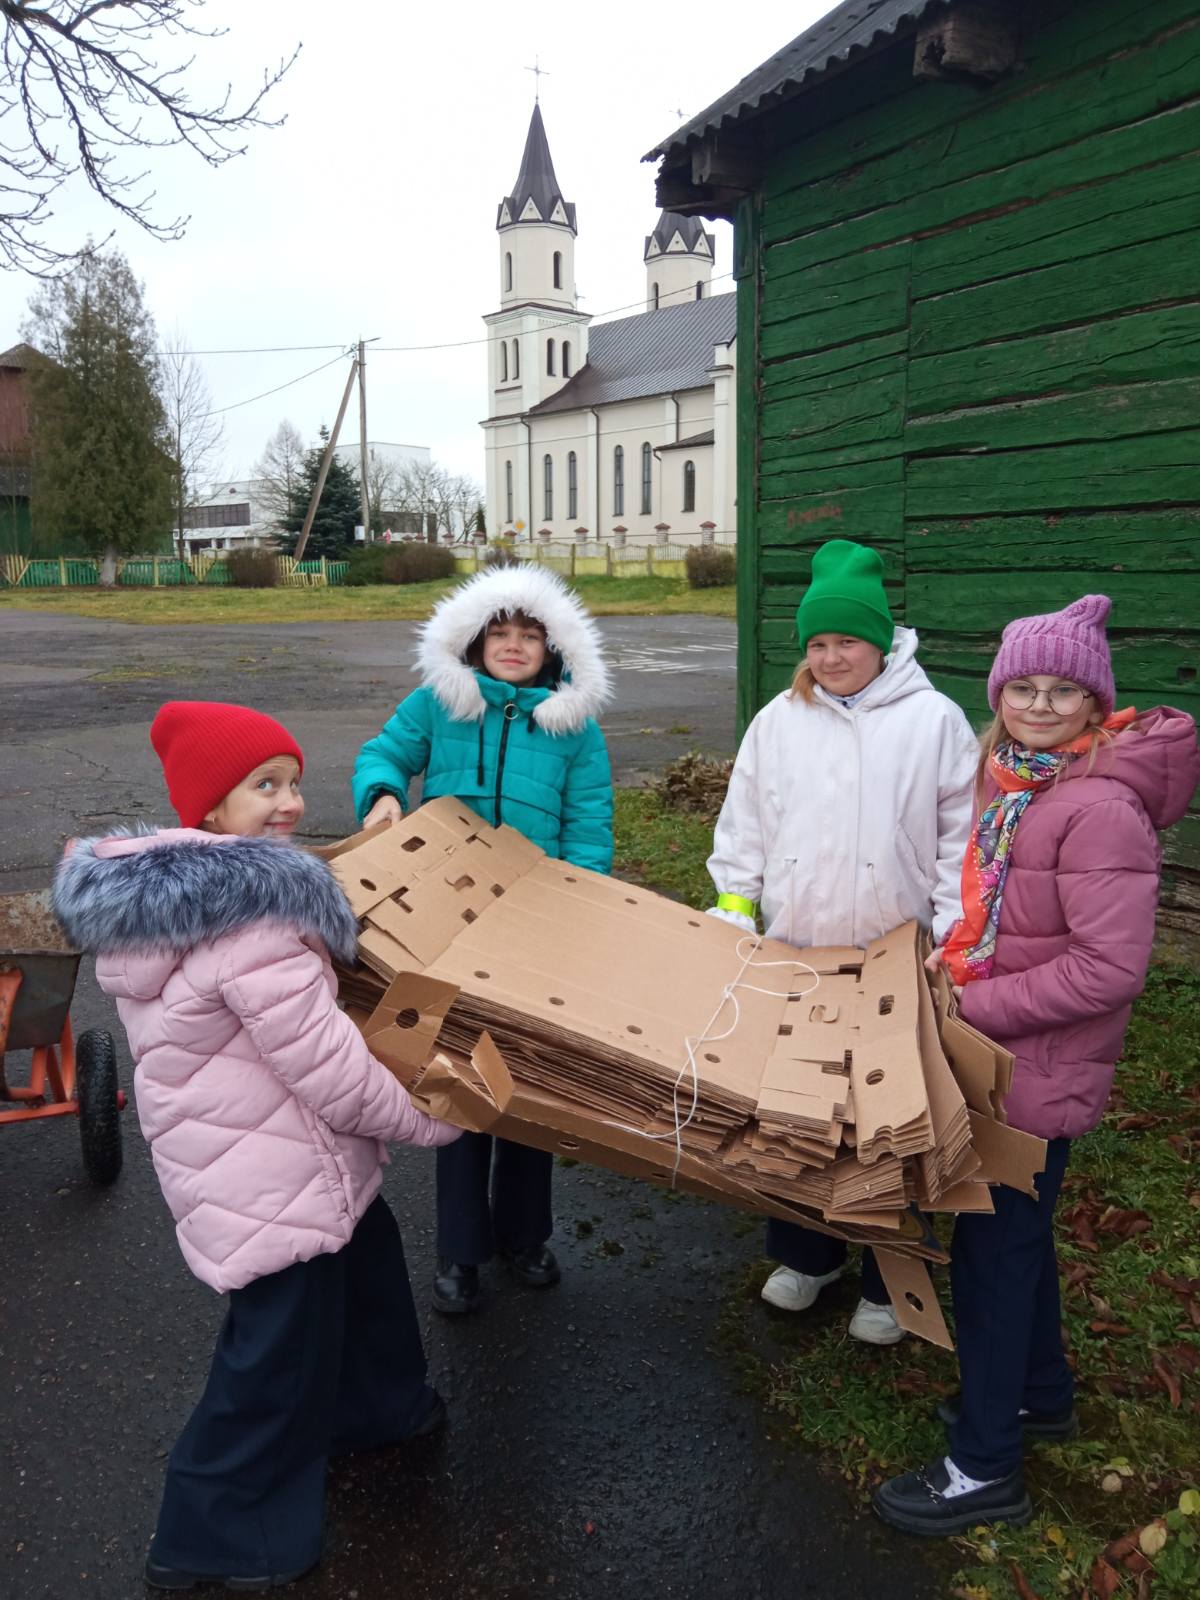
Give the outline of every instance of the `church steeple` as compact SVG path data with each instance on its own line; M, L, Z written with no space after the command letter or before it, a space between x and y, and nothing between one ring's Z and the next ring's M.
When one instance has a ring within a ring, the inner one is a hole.
M512 192L502 200L498 209L497 230L511 225L549 223L569 229L573 236L577 231L574 204L564 199L555 174L539 103L535 101L519 173Z
M707 297L710 291L716 237L706 232L701 219L663 210L651 235L645 237L644 260L647 270L647 311L653 311L665 306Z
M518 176L512 191L499 203L496 225L500 242L501 306L506 307L528 304L573 310L577 309L573 257L577 229L575 205L564 198L556 176L539 104L535 101Z

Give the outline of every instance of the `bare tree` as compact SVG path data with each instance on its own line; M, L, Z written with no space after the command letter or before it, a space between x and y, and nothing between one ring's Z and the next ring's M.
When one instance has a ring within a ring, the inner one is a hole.
M160 354L161 394L169 434L173 476L172 511L180 560L186 559L187 549L185 534L186 510L202 479L214 477L216 457L223 438L223 426L213 412L211 395L204 373L180 331L176 329L170 349Z
M306 450L302 437L290 420L284 419L268 441L261 456L252 469L257 482L257 496L272 523L281 531L287 527L295 509L296 496L303 478Z
M256 93L235 102L231 85L216 104L193 104L185 80L194 59L192 41L218 38L225 30L200 28L193 19L204 0L0 0L3 64L0 86L0 264L42 275L70 263L76 255L47 242L42 233L52 217L51 197L78 173L106 203L160 240L181 238L189 218L157 219L147 171L127 166L128 153L185 145L210 166L219 166L246 150L241 138L249 129L278 126L284 118L268 119L262 113L263 102L294 62L299 49L264 76ZM183 40L183 54L175 65L160 65L154 57L165 43Z
M436 462L410 463L399 473L396 485L396 509L419 516L422 531L432 543L443 530L457 539L469 537L476 506L482 502L483 492L477 482L468 475L455 474Z

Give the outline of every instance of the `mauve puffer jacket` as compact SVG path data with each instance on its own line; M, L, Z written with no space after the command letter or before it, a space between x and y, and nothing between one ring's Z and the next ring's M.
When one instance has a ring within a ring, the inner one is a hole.
M370 1055L359 1032L336 1005L336 982L326 949L352 958L357 928L344 897L325 864L288 843L258 838L231 838L184 829L79 841L60 865L55 882L55 909L74 944L97 952L97 979L115 999L134 1059L137 1111L187 1264L200 1279L221 1293L297 1262L340 1249L380 1187L385 1141L430 1146L452 1141L459 1131L418 1111L397 1079Z
M1090 774L1085 759L1075 760L1058 781L1036 795L1017 825L1003 900L992 977L966 984L960 1006L965 1019L1015 1053L1016 1065L1007 1111L1012 1125L1043 1138L1077 1137L1095 1126L1104 1111L1132 1005L1143 986L1153 940L1161 858L1157 832L1181 820L1200 777L1195 724L1184 712L1164 706L1148 712L1100 753Z

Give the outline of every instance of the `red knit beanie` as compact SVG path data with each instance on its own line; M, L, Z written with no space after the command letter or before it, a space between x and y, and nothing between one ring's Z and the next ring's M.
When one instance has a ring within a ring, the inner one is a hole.
M257 767L277 756L293 756L303 771L303 755L298 743L281 724L265 714L244 706L200 701L176 701L163 704L150 729L151 742L163 766L171 803L184 827L194 827Z

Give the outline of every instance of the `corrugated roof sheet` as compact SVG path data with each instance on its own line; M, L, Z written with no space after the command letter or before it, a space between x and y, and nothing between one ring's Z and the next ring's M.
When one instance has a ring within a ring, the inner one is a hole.
M855 53L862 54L879 40L895 34L904 23L917 20L937 6L948 4L950 0L846 0L739 82L734 88L645 155L647 162L677 152L692 139L702 137L761 111L767 97L805 88L831 68L845 64Z
M531 416L703 387L713 363L715 344L732 342L736 331L736 293L729 293L595 325L588 333L588 362L560 391L531 409Z

